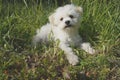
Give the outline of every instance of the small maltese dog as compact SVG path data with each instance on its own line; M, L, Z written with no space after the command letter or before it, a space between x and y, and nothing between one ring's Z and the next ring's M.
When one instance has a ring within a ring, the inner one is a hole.
M48 24L42 26L40 30L39 28L37 31L37 33L34 37L33 41L36 45L39 42L43 43L47 43L51 40L55 40L53 41L59 40L59 48L63 50L70 64L75 65L79 62L78 57L73 51L71 47L72 46L78 47L82 49L91 54L94 54L95 52L95 50L91 47L90 43L83 43L78 31L79 31L80 23L81 16L83 12L83 9L81 7L73 5L74 4L70 4L57 8L54 12L54 13L49 16L49 23L46 23Z

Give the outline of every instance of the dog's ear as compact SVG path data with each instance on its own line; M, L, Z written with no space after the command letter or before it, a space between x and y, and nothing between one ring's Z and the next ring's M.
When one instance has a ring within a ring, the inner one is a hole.
M52 14L49 16L49 20L50 24L54 25L54 14Z
M81 7L76 7L76 11L80 13L81 14L83 14L83 8Z

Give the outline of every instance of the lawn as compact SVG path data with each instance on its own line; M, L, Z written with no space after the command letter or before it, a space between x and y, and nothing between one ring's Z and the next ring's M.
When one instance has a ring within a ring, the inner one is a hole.
M48 22L48 17L50 13L54 11L58 6L57 1L53 0L50 3L50 0L45 0L47 1L41 0L1 0L0 3L0 80L120 80L120 0L72 0L72 1L75 5L82 6L84 11L82 17L80 29L80 34L83 38L84 41L89 41L96 50L99 50L99 53L94 55L87 54L87 53L80 49L73 49L78 56L80 61L78 65L74 66L70 65L67 60L65 56L63 51L62 51L58 48L57 44L53 44L51 41L51 44L46 46L46 45L39 44L38 46L34 47L32 43L33 36L36 34L36 29L40 28L43 25Z

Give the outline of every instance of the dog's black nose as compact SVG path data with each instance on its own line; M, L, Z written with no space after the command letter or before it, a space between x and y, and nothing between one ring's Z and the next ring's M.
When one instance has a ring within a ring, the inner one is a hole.
M65 21L65 22L68 26L70 23L69 19L68 21Z

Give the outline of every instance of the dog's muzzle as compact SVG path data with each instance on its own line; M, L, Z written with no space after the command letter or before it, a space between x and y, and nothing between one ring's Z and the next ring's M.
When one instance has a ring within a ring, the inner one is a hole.
M66 26L65 27L65 28L73 26L69 23L71 22L68 20L69 21L65 21Z
M71 24L70 23L69 19L68 21L65 21L66 26L67 25Z

